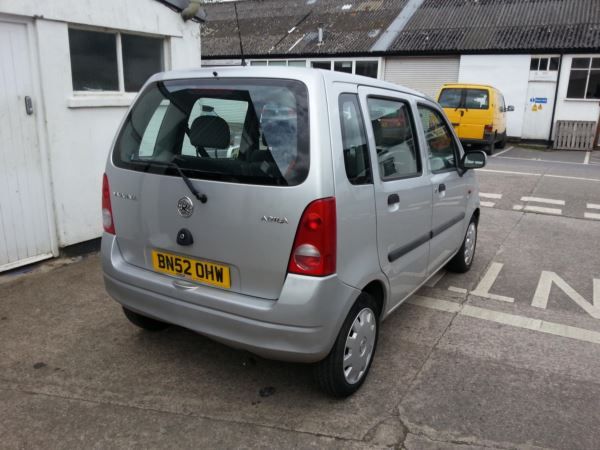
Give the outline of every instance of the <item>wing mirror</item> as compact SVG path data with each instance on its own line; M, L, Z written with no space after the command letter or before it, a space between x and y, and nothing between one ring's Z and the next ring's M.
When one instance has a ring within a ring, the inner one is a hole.
M463 156L460 162L460 166L463 171L463 173L470 169L478 169L483 168L486 164L487 160L487 156L484 152L480 151L474 151L472 152L466 152Z
M513 105L509 105L505 107L504 111L507 112L513 112L515 109Z

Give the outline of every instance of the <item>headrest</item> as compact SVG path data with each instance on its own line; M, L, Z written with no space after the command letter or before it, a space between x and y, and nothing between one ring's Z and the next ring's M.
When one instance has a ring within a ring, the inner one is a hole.
M189 136L191 144L195 147L202 147L220 149L225 149L229 147L230 143L230 131L228 123L223 118L216 116L200 116L195 119L190 128Z

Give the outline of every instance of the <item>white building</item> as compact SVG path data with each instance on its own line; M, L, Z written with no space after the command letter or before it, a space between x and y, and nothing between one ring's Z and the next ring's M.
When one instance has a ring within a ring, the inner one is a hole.
M139 88L150 75L160 70L200 67L200 26L198 17L185 23L179 13L182 1L126 0L83 1L79 0L0 0L0 271L59 254L60 248L99 237L102 231L100 211L101 179L109 148L118 126Z
M553 139L557 120L584 120L598 123L600 111L600 0L594 0L390 0L385 2L368 0L314 0L303 2L292 0L246 0L237 3L238 23L231 3L208 5L206 23L203 27L203 65L240 64L241 48L250 64L273 65L297 65L358 73L405 85L435 97L443 83L466 82L493 85L503 93L507 103L516 107L508 116L508 136L513 138L548 142Z

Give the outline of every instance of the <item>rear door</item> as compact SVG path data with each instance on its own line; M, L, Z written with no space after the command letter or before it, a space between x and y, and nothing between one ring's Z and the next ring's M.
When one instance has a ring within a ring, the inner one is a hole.
M393 91L364 87L360 87L359 92L363 110L368 112L367 123L373 168L377 222L377 244L381 268L389 279L392 296L389 306L392 308L418 287L426 278L431 224L432 192L430 181L423 168L423 160L416 129L415 117L413 113L415 104L409 97Z
M432 235L428 268L428 274L432 273L441 267L456 251L462 243L465 226L465 220L468 198L472 193L463 177L458 173L458 166L461 156L461 149L441 111L432 103L421 100L418 104L418 111L420 122L419 132L427 154L433 198L433 207L431 231Z
M463 93L462 108L459 110L462 115L459 130L459 137L462 139L484 139L485 125L493 125L494 114L491 108L491 100L490 89L483 87L464 88Z
M217 80L198 79L158 82L143 93L129 115L116 142L111 166L108 171L117 241L124 258L130 264L177 277L184 277L207 285L268 299L277 299L286 277L290 253L299 220L306 205L316 198L332 195L332 186L316 180L322 172L311 170L310 138L327 135L327 120L314 126L314 136L309 130L308 88L300 81L223 79ZM192 194L172 163L176 163L198 191L207 197L205 204ZM193 238L181 242L179 236L183 233ZM314 166L320 166L319 154L315 153Z

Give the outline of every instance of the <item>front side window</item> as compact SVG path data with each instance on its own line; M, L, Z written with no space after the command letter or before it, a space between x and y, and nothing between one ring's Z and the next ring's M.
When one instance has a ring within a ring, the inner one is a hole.
M339 98L339 111L342 136L343 154L346 173L349 181L353 184L363 184L372 183L369 153L363 119L360 108L357 96L354 94L342 94Z
M423 105L419 105L418 108L420 118L427 144L428 155L432 172L437 173L457 169L458 149L454 139L447 125L439 111Z
M413 125L410 116L410 107L405 101L377 98L368 98L369 114L375 142L380 175L381 179L385 181L416 176L421 174L421 163L414 135Z
M135 35L117 32L102 32L69 28L69 37L73 91L108 91L135 92L139 91L147 79L154 74L163 70L163 39L159 38ZM119 59L122 63L119 68Z
M567 92L567 98L580 99L600 99L600 57L595 58L573 58L571 68L569 82Z
M309 168L309 139L307 89L301 82L282 80L196 80L170 80L149 85L132 108L118 137L113 154L113 161L116 166L128 169L177 176L176 164L191 178L217 180L226 182L286 186L298 185L306 178Z

